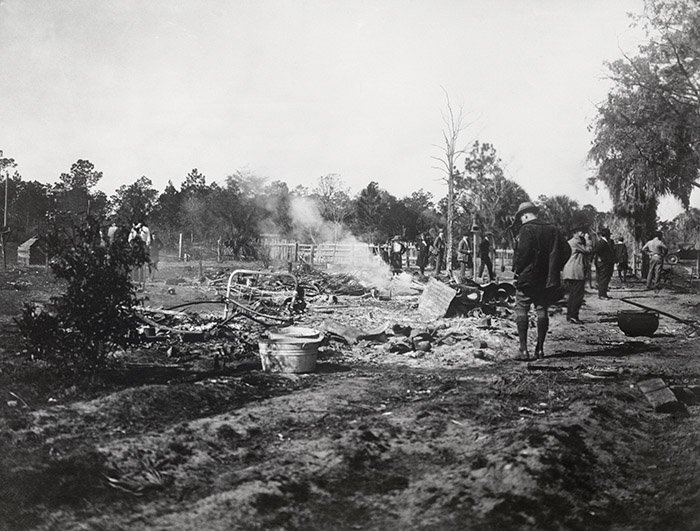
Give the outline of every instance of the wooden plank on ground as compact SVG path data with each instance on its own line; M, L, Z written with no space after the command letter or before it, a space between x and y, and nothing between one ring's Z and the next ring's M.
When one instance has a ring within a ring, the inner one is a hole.
M667 384L660 378L653 378L641 381L637 385L640 390L645 394L651 392L661 389L666 388Z
M456 291L445 284L433 278L431 278L423 291L419 304L418 311L420 315L427 319L437 319L443 317L446 313L452 301L456 295Z
M655 412L662 413L686 413L687 409L683 403L677 400L675 395L662 379L658 378L654 378L639 382L636 386L643 392L645 397L653 407Z

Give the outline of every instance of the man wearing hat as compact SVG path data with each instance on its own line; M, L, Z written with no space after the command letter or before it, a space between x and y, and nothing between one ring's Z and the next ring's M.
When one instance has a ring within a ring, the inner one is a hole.
M480 264L478 278L482 278L483 273L485 267L488 272L490 281L494 281L496 277L493 270L493 264L491 258L491 250L490 233L486 233L482 238L479 247L479 256Z
M627 275L629 267L628 259L628 252L627 247L624 241L623 237L619 237L617 243L615 243L615 250L618 275L619 278L622 283L626 283Z
M642 248L642 252L650 256L649 268L646 285L646 290L658 289L663 267L663 262L668 250L667 246L663 241L663 232L657 231L652 239L645 243Z
M567 306L567 321L574 324L582 324L579 318L579 312L584 300L586 272L588 268L588 258L593 249L593 245L586 226L580 225L574 229L573 237L568 241L571 251L571 256L563 268L562 277L567 288L568 293Z
M439 275L442 268L444 264L445 252L445 246L446 246L443 229L439 229L438 235L432 243L433 253L435 257L435 269L434 273L436 277Z
M598 295L599 299L611 299L608 295L608 288L614 269L616 259L615 246L611 238L611 234L609 229L604 227L599 230L599 237L594 247L593 252L595 256L595 265L598 288Z
M515 317L519 339L519 354L516 359L524 361L531 359L527 349L528 336L528 316L530 308L533 304L537 314L537 341L535 349L535 358L544 358L543 347L549 325L548 306L563 296L561 281L561 271L570 254L570 247L561 233L554 225L539 220L537 216L539 208L530 201L521 203L515 216L522 224L520 229L513 262L513 271L516 277L516 302Z
M466 278L466 270L471 260L471 246L469 242L469 232L465 230L460 241L459 242L457 248L457 260L460 265L460 281L464 281Z
M394 236L391 242L389 256L390 260L390 264L391 270L393 275L399 275L402 271L402 264L403 256L406 251L406 247L402 241L401 242L401 237L397 235L398 236Z

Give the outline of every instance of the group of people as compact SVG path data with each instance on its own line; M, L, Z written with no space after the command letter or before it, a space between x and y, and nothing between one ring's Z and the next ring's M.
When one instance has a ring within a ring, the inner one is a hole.
M432 240L429 233L420 233L416 242L417 258L416 262L421 275L425 275L426 268L433 264L434 275L438 276L446 265L446 242L443 228L439 229L436 237ZM460 267L460 279L466 279L466 270L474 267L473 254L469 238L469 232L464 232L457 246L457 261ZM481 278L486 268L490 281L495 279L491 254L490 234L485 234L481 238L478 248L478 256L480 263L478 278Z
M594 260L597 278L598 298L610 299L608 293L610 281L616 264L620 281L626 283L628 270L628 251L623 239L613 242L609 228L601 228L594 242L585 226L576 227L572 238L566 241L557 227L538 219L538 208L533 202L522 202L516 214L516 222L521 222L513 263L516 288L516 300L515 317L519 340L519 351L516 359L525 361L531 359L528 348L529 311L533 305L536 313L537 338L534 353L534 359L544 358L544 344L549 326L548 307L568 293L567 306L567 321L574 324L582 324L578 314L584 300L585 286L590 270L590 259ZM646 289L654 289L658 287L667 247L658 231L654 237L643 246L642 250L650 259Z
M152 283L155 279L160 259L160 252L163 247L163 244L155 232L151 231L145 222L139 221L132 224L126 240L130 243L138 239L144 243L149 259L147 266L148 272L146 274L146 265L135 268L132 274L133 281L140 287L145 287L147 277ZM112 243L117 236L119 228L115 221L106 229L106 241Z

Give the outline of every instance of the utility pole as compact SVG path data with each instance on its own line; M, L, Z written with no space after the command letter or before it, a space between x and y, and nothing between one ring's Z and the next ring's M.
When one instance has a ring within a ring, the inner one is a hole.
M9 232L8 225L8 207L9 185L9 171L7 171L3 165L0 169L5 173L5 183L4 206L3 224L2 229L1 238L3 261L3 271L7 272L7 254L6 252L7 236ZM0 160L3 156L3 151L0 149Z
M1 239L2 237L1 245L2 243L3 265L3 271L6 272L7 270L7 254L6 252L7 236L9 232L9 229L7 225L8 221L8 212L9 178L9 172L5 171L5 186L4 207L4 211L2 232Z

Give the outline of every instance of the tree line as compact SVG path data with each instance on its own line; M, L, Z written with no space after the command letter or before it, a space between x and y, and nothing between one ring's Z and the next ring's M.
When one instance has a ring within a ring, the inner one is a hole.
M338 173L320 176L312 188L298 186L292 189L283 181L270 181L249 171L235 171L221 182L207 182L207 177L196 169L191 170L177 187L170 180L164 190L157 191L148 177L144 176L120 187L109 197L97 188L104 175L88 160L78 160L52 184L22 180L14 159L2 159L9 181L1 193L8 192L8 214L9 240L20 243L30 237L77 224L89 214L126 227L140 221L148 223L166 245L175 246L181 233L188 244L211 245L223 240L234 256L243 257L254 255L256 241L264 235L310 243L325 241L341 241L349 236L368 243L382 243L396 235L413 242L421 232L432 232L445 227L448 208L446 197L435 201L431 193L421 189L399 199L373 180L353 196ZM520 202L530 200L529 196L517 183L505 177L499 157L491 144L476 141L466 155L463 168L455 172L454 231L457 235L463 232L491 233L498 244L509 245L512 216ZM555 221L567 230L583 220L592 225L599 214L591 205L579 206L577 202L565 196L542 197L538 198L544 217Z
M635 54L623 54L622 58L607 64L608 76L613 85L605 101L600 104L593 126L594 140L588 157L596 165L596 172L589 180L589 185L606 187L613 201L613 213L624 221L637 240L644 241L659 227L657 213L660 197L669 196L677 198L687 210L668 229L685 234L681 238L694 241L697 233L690 232L692 225L697 227L698 209L689 209L691 191L697 186L700 169L700 4L695 0L646 0L643 13L632 15L632 24L645 31L646 39Z

